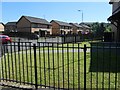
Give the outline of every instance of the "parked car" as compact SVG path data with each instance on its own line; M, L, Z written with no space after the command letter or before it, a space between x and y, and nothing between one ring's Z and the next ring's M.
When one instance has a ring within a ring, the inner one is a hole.
M7 44L12 42L12 40L9 36L5 35L0 35L0 39L2 42L2 44Z

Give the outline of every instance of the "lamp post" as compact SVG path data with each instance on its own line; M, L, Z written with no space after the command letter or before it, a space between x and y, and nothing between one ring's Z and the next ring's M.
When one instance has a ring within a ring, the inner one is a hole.
M82 24L83 22L83 10L79 10L77 11L82 12Z

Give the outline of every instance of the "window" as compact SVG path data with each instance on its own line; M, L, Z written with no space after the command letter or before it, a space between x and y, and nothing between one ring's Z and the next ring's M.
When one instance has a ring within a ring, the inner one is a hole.
M36 24L32 24L32 28L33 26L34 28L39 26Z
M61 30L63 27L64 26L60 26Z
M51 26L47 25L47 29L51 28L49 27Z
M38 27L41 28L49 28L49 25L39 24L38 23Z

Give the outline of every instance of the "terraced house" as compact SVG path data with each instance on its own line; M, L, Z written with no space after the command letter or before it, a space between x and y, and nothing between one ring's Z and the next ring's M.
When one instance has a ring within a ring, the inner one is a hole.
M7 22L5 25L5 31L8 32L17 32L17 28L16 23L18 22Z
M83 32L81 33L85 34L89 34L87 33L91 32L91 27L87 25L84 23L80 23L80 24L83 28Z
M44 36L48 34L51 34L51 22L50 24L47 20L40 18L39 18L28 16L23 16L18 20L17 25L18 32L23 32L32 33L36 33L40 36Z
M112 30L114 33L114 41L116 41L120 42L120 0L110 0L109 4L113 5L112 6L112 14L108 19L112 24Z
M72 32L74 34L81 34L83 31L83 26L82 26L77 23L69 23L71 24L73 29Z
M4 25L1 21L0 24L0 33L4 31Z
M52 20L50 23L52 24L52 33L53 35L66 34L70 34L72 31L72 25L69 24L69 23L61 21L56 20Z

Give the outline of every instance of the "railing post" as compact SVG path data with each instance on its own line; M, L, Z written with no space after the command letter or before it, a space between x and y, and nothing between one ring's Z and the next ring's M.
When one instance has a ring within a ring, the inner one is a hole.
M18 40L18 53L20 50L20 37Z
M86 53L87 49L86 44L84 44L84 90L86 90Z
M75 44L77 42L76 39L76 33L75 36Z
M37 78L37 66L36 53L36 44L33 44L34 54L34 64L35 76L35 89L37 90L38 89Z

